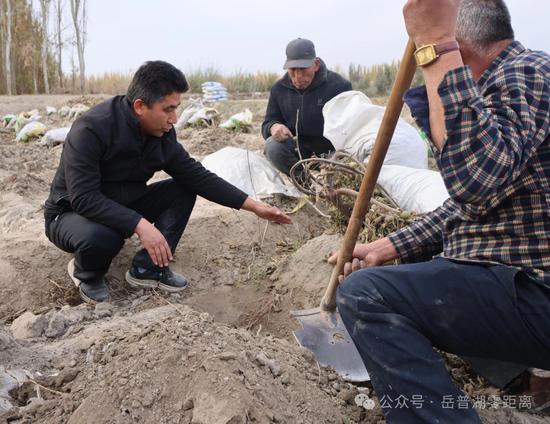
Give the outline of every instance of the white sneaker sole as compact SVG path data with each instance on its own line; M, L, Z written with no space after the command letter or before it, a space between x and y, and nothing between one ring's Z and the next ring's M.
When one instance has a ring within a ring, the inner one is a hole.
M129 285L135 288L157 288L160 290L171 293L181 292L187 288L187 284L185 287L176 287L167 285L156 280L138 279L134 277L127 271L125 275L125 279Z
M74 276L75 268L75 264L74 266L75 260L73 257L69 262L67 266L67 269L69 276L74 283L77 288L79 288L81 283L81 280L80 280Z
M69 276L79 290L79 294L82 300L89 304L95 304L99 303L95 300L89 297L81 290L80 291L81 280L80 280L74 276L75 266L74 264L75 260L73 257L69 262L67 266L67 269ZM105 301L103 302L109 302L110 298Z

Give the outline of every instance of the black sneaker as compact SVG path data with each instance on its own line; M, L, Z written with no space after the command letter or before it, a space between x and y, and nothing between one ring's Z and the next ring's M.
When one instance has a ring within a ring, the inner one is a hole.
M74 258L70 260L67 267L68 273L71 279L79 290L80 298L87 303L98 303L103 302L110 301L110 294L104 278L103 278L97 283L93 284L89 284L80 280L74 276Z
M182 291L187 287L188 283L187 279L183 276L172 271L167 267L160 271L152 271L140 267L132 266L129 271L126 272L125 279L130 285L136 288L158 288L161 290L172 293Z

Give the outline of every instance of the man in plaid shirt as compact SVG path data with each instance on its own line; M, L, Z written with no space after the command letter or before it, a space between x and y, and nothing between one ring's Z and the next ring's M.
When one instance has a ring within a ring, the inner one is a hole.
M419 109L418 89L407 95L416 106L412 113L430 135L433 150L450 196L444 205L412 224L380 240L356 247L353 262L346 265L337 296L339 311L366 365L378 398L422 400L421 407L402 407L387 401L383 411L388 423L481 423L472 405L464 402L464 394L454 386L443 361L432 346L464 356L493 359L550 370L550 57L545 53L528 50L515 40L508 10L502 0L409 0L404 9L407 30L418 48L431 44L444 51L436 59L422 68L426 86L424 91L429 108ZM378 266L398 258L405 264L393 266Z

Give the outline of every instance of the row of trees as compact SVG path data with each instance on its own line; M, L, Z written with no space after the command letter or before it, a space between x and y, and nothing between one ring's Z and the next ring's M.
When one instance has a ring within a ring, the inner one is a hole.
M399 62L397 61L390 64L382 64L369 66L350 64L348 70L348 78L352 83L354 90L362 91L370 97L384 97L388 96L398 71L399 67ZM420 69L418 68L411 86L416 86L423 83L423 77Z
M86 0L0 0L0 94L43 93L49 94L53 91L79 91L84 92L86 83L84 53L86 41ZM63 71L63 54L70 53L71 71L69 80ZM70 11L70 23L67 22L66 12L67 6ZM79 65L74 60L75 51Z

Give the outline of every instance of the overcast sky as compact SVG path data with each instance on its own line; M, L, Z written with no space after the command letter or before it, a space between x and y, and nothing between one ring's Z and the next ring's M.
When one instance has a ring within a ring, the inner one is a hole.
M314 1L280 0L272 2L257 0L88 0L88 42L85 51L87 74L95 74L112 71L121 72L135 71L145 60L162 59L172 63L184 71L211 66L228 75L236 71L273 71L282 73L285 47L288 41L297 37L309 38L315 43L318 56L322 57L332 69L337 65L346 71L349 63L370 65L399 59L405 46L406 36L402 15L403 0L318 0ZM508 0L517 39L529 47L550 52L550 0Z

